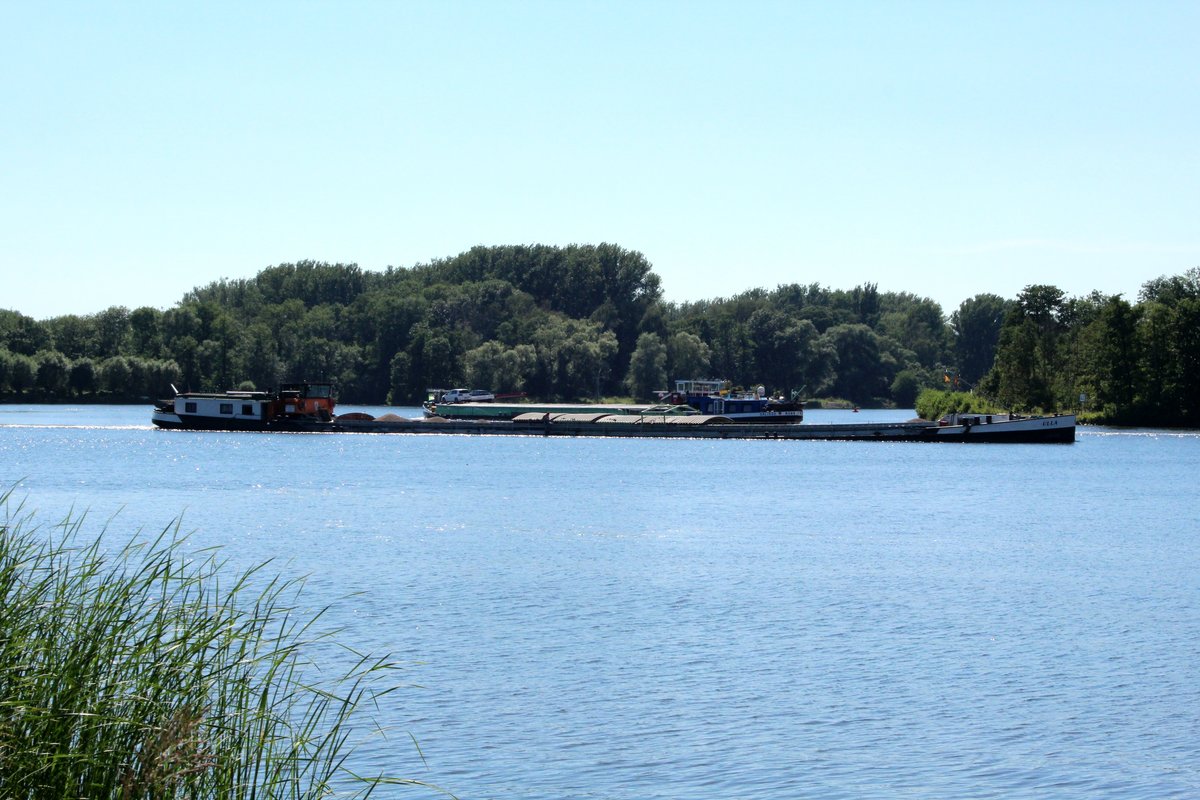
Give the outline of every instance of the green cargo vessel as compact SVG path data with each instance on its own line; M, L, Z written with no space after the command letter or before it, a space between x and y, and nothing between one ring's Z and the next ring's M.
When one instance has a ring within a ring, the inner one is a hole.
M438 417L450 420L511 420L518 416L528 414L548 414L552 416L563 414L628 415L676 416L697 414L696 409L686 406L623 404L586 404L494 403L427 403L423 406L425 417Z

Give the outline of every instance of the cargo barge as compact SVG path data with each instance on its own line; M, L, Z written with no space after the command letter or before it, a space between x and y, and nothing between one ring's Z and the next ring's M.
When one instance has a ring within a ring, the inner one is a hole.
M782 424L740 423L722 415L657 413L651 408L634 412L601 410L521 413L510 419L447 419L438 415L412 420L389 414L377 418L360 412L335 416L332 386L321 383L286 384L277 392L177 393L174 399L159 401L152 414L153 423L163 429L322 433L380 433L595 437L950 442L1074 443L1076 423L1074 415L1033 416L969 414L952 416L936 422L918 419L904 422L836 424Z

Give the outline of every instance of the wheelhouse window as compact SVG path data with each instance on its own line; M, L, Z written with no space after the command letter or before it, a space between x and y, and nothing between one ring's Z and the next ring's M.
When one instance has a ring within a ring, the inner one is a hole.
M193 401L186 401L185 404L185 413L196 413L197 409L197 404Z
M243 404L241 408L241 414L245 416L253 415L253 406L250 404Z
M232 415L233 413L233 403L220 403L220 413Z

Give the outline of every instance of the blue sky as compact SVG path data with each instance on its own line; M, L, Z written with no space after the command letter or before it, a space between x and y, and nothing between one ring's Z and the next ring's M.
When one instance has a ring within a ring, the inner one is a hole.
M250 277L268 265L304 259L356 263L365 269L412 266L484 244L612 242L647 255L671 301L706 299L794 281L847 289L864 282L934 298L948 312L981 291L1013 297L1028 283L1051 283L1073 296L1099 290L1135 299L1142 282L1200 265L1200 3L650 2L27 3L4 0L0 5L0 305L38 318L98 312L111 305L171 307L190 289L221 278Z

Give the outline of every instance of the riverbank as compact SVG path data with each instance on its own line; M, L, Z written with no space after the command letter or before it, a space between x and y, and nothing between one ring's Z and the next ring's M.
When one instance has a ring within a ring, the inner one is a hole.
M359 779L341 766L354 741L351 723L366 731L376 727L362 713L392 688L388 681L389 660L364 657L346 673L316 675L308 656L329 636L316 630L316 617L295 616L299 582L262 576L260 566L232 575L217 552L192 553L177 524L147 538L134 536L117 548L82 517L68 517L47 531L21 502L7 493L0 495L0 592L4 602L3 635L0 639L0 713L6 728L0 735L0 795L7 797L195 797L216 800L279 796L318 800L335 784L362 798L384 780Z

